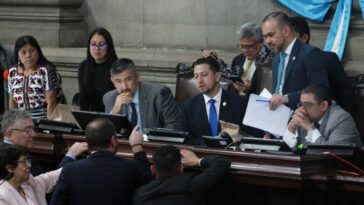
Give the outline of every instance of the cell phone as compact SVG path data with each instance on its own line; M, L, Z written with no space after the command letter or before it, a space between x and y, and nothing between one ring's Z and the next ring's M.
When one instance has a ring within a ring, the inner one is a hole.
M235 83L236 82L244 83L240 77L230 77L229 79L233 82Z

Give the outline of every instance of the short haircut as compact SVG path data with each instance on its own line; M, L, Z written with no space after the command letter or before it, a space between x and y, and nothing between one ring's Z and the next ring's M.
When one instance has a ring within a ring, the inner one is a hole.
M157 172L157 177L161 178L176 175L180 172L181 158L180 150L174 146L168 145L170 146L164 146L160 148L154 153L153 158L153 162L156 168Z
M19 121L23 119L28 119L26 118L32 119L28 112L27 112L23 110L18 110L14 109L12 110L8 110L2 115L1 126L1 130L4 136L6 135L6 133L10 127L11 127Z
M242 25L237 32L239 40L240 39L245 38L249 38L249 39L253 38L257 41L262 42L264 41L261 27L260 25L253 22L249 22Z
M308 34L309 36L307 43L309 43L310 37L310 29L308 23L304 18L300 17L291 17L290 19L291 23L291 27L292 27L294 31L298 33L301 38L304 34Z
M109 147L112 137L116 135L116 133L115 128L113 124L110 120L103 118L99 118L92 121L86 126L85 133L86 141L91 149L96 149L96 150L100 149L104 149Z
M131 71L136 72L136 68L135 63L130 59L126 58L122 58L117 60L111 65L110 72L110 76L121 73L128 69L133 70Z
M323 101L328 101L328 104L331 105L331 98L330 91L325 85L319 84L311 84L303 89L301 95L304 94L310 94L314 95L314 96L318 103L320 103Z
M17 162L21 156L27 156L27 153L25 149L17 146L7 146L1 145L0 148L0 179L4 179L9 173L7 169L6 168L7 165L12 165L15 169L17 165Z
M192 66L193 70L195 67L195 66L203 64L208 64L210 68L214 73L219 72L220 72L220 67L217 61L214 57L208 56L210 57L205 58L205 57L200 58L195 61Z
M269 14L264 18L262 22L264 23L269 20L274 19L278 22L278 25L282 28L283 26L287 26L291 27L290 20L290 19L286 13L278 11L274 11L276 12L273 12Z

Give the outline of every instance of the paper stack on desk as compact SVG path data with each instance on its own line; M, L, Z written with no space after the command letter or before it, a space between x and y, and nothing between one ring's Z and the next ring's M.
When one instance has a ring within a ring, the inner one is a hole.
M250 94L249 100L246 112L243 120L243 124L260 129L279 136L283 136L285 131L287 128L287 124L289 119L291 115L291 111L290 108L284 105L280 105L274 110L269 110L269 98L262 97L255 94Z

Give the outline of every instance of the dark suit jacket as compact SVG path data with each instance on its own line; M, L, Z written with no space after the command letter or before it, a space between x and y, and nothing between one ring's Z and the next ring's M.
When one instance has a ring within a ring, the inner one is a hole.
M336 54L337 53L324 51L324 55L327 65L327 70L329 78L331 89L332 98L345 110L350 113L354 118L356 114L356 104L354 88L351 83L344 70L343 65Z
M66 204L71 205L87 204L88 205L113 205L132 204L132 195L135 189L148 181L151 177L145 152L136 153L133 157L139 161L128 160L117 158L113 153L105 151L100 151L92 154L86 159L79 160L64 167L62 171L52 197L51 204L56 205Z
M139 94L140 112L141 122L143 129L148 128L162 127L169 128L173 129L177 127L178 119L180 114L179 113L178 107L174 99L173 95L168 87L157 84L152 83L143 81L138 81ZM112 90L105 94L103 98L103 102L105 106L105 112L108 113L112 110L117 96L119 94L116 90Z
M257 67L255 71L251 80L252 84L251 83L251 87L247 93L246 91L246 95L248 95L248 96L252 93L257 93L258 86L257 79L257 72L258 66L255 67ZM238 65L242 67L243 67L246 57L242 54L239 55L235 57L234 58L232 62L231 67ZM231 84L229 87L229 90L236 91L236 90Z
M221 157L215 156L206 156L201 161L201 167L207 167L202 173L194 177L193 177L192 173L185 173L183 174L161 179L156 179L141 187L135 192L133 201L135 205L169 205L171 204L176 205L199 204L205 204L204 196L222 179L229 169L230 165L230 162Z
M328 75L325 67L325 63L322 52L321 50L317 48L307 44L303 44L298 40L296 40L293 46L286 69L284 79L284 83L282 92L285 96L287 93L289 100L289 107L292 109L296 109L297 105L300 101L300 95L302 90L307 86L311 84L321 84L325 85L329 87ZM272 69L273 85L273 89L275 89L277 83L277 79L279 62L279 55L276 55L273 61Z
M180 107L181 113L179 127L180 130L188 132L197 140L196 144L204 144L201 137L204 135L211 136L210 127L204 99L202 94L200 94L183 103ZM241 128L241 130L253 135L258 135L253 128L249 128L242 125L242 123L245 113L247 105L247 96L241 96L233 92L229 91L222 90L221 102L220 104L219 119L224 121L239 125ZM222 131L219 124L218 132Z

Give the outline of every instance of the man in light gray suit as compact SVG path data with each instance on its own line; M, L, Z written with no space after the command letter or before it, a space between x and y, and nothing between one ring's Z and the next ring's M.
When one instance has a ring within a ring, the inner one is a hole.
M137 126L142 129L149 128L161 127L174 129L178 123L179 111L176 103L170 89L168 87L139 80L140 79L140 75L135 66L134 62L130 59L122 58L113 63L110 70L111 75L111 79L116 89L108 92L103 96L103 101L105 108L105 112L115 114L127 114L132 126Z
M301 105L294 113L283 138L284 141L292 148L296 146L296 145L312 143L319 144L344 144L353 143L360 147L362 146L360 136L353 119L350 114L340 107L336 102L331 100L329 89L325 86L318 84L312 84L304 89L300 97Z

